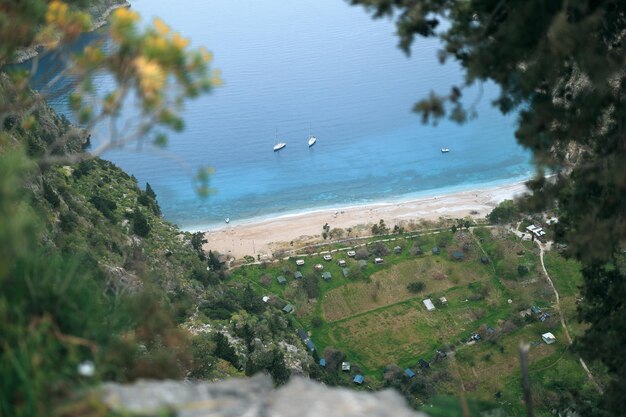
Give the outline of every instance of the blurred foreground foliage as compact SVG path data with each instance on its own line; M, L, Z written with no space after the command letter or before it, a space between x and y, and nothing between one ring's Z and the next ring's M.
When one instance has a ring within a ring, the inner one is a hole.
M463 102L462 98L468 87L490 81L499 87L501 94L491 103L504 114L514 112L518 114L515 136L519 143L532 151L537 168L537 177L528 183L533 194L523 202L527 211L555 210L560 221L554 226L555 240L566 248L566 254L582 263L584 279L581 291L584 301L579 306L579 318L590 325L587 330L575 343L577 350L588 360L597 361L607 367L613 378L606 388L601 409L594 410L594 415L622 415L626 407L626 361L622 360L626 352L626 302L626 198L626 170L623 165L626 158L626 4L623 0L557 0L553 1L527 0L516 1L476 0L452 2L444 0L347 0L352 4L362 6L375 17L389 16L395 20L400 47L408 54L417 37L437 37L441 42L439 61L454 60L464 69L464 80L446 92L432 92L413 106L424 122L436 122L446 116L457 122L464 122L475 116L475 106ZM512 217L511 207L501 207L496 216ZM483 97L480 88L474 104Z

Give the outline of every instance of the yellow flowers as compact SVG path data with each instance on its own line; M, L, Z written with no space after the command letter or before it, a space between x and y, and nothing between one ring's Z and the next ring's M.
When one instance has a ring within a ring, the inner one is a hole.
M174 47L181 50L186 48L189 44L189 40L185 38L184 38L178 33L174 33L172 40L172 43Z
M69 6L65 3L60 1L54 0L49 4L48 9L46 13L46 22L49 24L57 24L61 25L66 21L69 9Z
M153 24L157 32L161 35L167 35L170 31L170 29L168 25L162 20L158 18L153 19Z
M209 63L213 58L213 54L205 48L204 47L200 47L198 51L199 51L201 57L205 63Z
M153 60L149 60L143 56L140 56L135 59L134 64L137 71L140 89L145 96L149 98L155 98L164 86L167 78L165 73L159 64Z
M125 25L129 25L138 21L139 21L139 15L137 12L131 11L129 8L123 7L115 10L112 17L118 24Z
M68 4L58 0L53 0L48 6L45 17L47 25L42 28L38 37L46 43L55 44L58 38L54 32L60 32L60 35L70 38L74 38L83 32L90 29L91 25L91 19L89 15L83 12L70 10Z
M113 39L119 43L124 43L127 39L129 34L135 30L134 24L139 20L139 14L126 8L117 8L111 17L111 27L110 32Z

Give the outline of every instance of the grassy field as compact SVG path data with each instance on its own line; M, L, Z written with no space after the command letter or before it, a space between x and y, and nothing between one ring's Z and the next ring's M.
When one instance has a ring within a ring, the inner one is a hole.
M538 249L533 242L522 241L498 228L478 228L473 235L469 231L446 232L387 242L383 264L374 265L374 244L368 244L367 266L360 268L356 259L347 257L344 250L333 253L333 261L325 262L320 254L303 257L305 264L297 268L296 257L275 263L241 268L233 274L233 279L254 283L260 294L272 294L297 306L293 317L297 324L311 331L321 357L327 347L341 351L353 365L353 371L365 375L368 388L379 388L390 383L384 372L391 365L412 369L418 374L415 380L400 382L400 389L414 405L421 404L433 393L457 395L461 385L473 401L484 402L503 408L512 415L523 415L519 384L518 347L521 340L530 343L531 377L537 381L550 380L554 390L567 384L567 378L584 384L584 373L567 346L554 305L554 296L541 268ZM545 261L564 297L563 303L568 319L573 317L576 288L581 279L576 266L551 253ZM294 271L299 271L306 277L317 277L315 296L311 297L302 281L294 278ZM551 315L543 323L535 317L523 318L521 313L535 305ZM538 392L538 415L547 415L542 407L548 404L552 390ZM548 331L555 334L557 342L548 346L541 341L541 334ZM313 269L317 263L333 275L329 282L320 278L321 272ZM413 282L423 282L424 288L415 294L406 287ZM336 262L345 259L350 272L345 278ZM436 360L436 348L451 352L448 359ZM427 311L423 302L428 297L437 305L435 311ZM430 369L422 370L417 364L421 358L432 364ZM467 343L470 336L477 333L483 338L477 343ZM278 285L277 278L280 274L288 279L286 285ZM349 374L339 374L340 382L349 383ZM438 255L432 252L434 245L442 249ZM394 253L393 248L400 245L401 253ZM440 296L448 299L444 305L439 301ZM419 247L421 251L415 255L414 247Z

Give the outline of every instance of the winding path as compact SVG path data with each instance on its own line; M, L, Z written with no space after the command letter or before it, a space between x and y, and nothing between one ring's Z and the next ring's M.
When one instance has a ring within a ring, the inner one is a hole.
M561 324L569 345L573 343L569 330L565 321L565 318L561 310L560 303L560 296L557 289L552 280L545 266L544 259L544 254L546 249L550 250L551 242L543 243L538 240L535 240L540 250L540 260L543 271L547 279L555 294L556 308L559 314ZM603 390L594 377L584 360L579 355L579 361L589 379L593 384L598 392L602 395Z

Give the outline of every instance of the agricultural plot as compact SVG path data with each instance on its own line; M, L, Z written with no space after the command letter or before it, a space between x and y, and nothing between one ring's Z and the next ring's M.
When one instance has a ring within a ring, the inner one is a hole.
M360 313L401 302L416 297L423 299L426 294L442 293L451 287L489 279L489 273L484 266L461 262L453 263L446 260L444 256L427 255L417 259L413 259L393 266L385 270L373 273L367 281L350 282L345 285L326 292L322 301L323 318L330 323ZM414 282L422 282L425 287L418 295L408 290L407 286Z
M523 241L501 229L483 228L473 232L442 233L385 243L385 248L367 245L364 257L346 257L345 251L333 252L333 261L324 261L321 255L305 257L304 265L296 265L295 259L239 271L233 278L254 283L258 290L295 305L296 310L292 317L299 326L311 331L321 358L326 348L341 352L354 367L350 373L337 372L332 383L350 383L354 371L366 376L367 386L379 387L389 383L388 375L383 377L384 370L394 366L414 369L420 382L417 386L402 378L398 380L410 402L418 405L434 393L455 395L461 383L473 400L493 402L498 392L497 403L510 412L521 413L519 381L518 346L522 340L530 343L531 377L553 379L555 387L565 383L556 370L577 381L584 377L576 359L568 349L554 305L554 294L543 273L537 248L533 242ZM568 318L573 317L576 286L580 279L575 266L555 255L546 259L547 267L555 270L557 286L562 287L564 308ZM548 346L541 339L541 334L549 331L557 337L557 343ZM448 359L437 359L436 349L445 349L449 354ZM436 308L429 312L423 302L428 297ZM287 283L280 285L276 278L279 274L287 277ZM429 368L420 369L420 359L433 365ZM384 264L374 264L375 256L384 256ZM402 244L402 250L394 254L393 247ZM330 272L330 279L322 279L322 272ZM302 274L302 279L293 278L296 271ZM346 261L340 267L338 259Z

